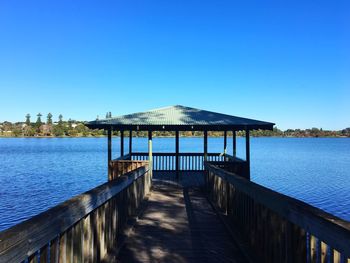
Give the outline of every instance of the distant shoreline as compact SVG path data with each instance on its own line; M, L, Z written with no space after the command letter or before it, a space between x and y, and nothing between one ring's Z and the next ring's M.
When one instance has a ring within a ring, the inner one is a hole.
M59 139L63 139L72 138L70 139L79 138L106 138L108 137L104 135L98 136L4 136L0 135L0 138L7 138L12 139L16 138L27 139L50 139L50 138L54 139L61 138ZM346 136L255 136L252 135L249 137L254 138L350 138L350 137ZM203 136L180 136L180 138L203 138ZM153 136L153 138L175 138L175 136ZM209 138L223 138L223 136L210 136L208 135ZM133 136L133 138L147 138L147 136ZM116 135L111 136L114 138L120 138L120 136ZM237 136L237 138L245 138L245 136ZM228 136L226 137L230 138L233 136ZM126 139L129 137L123 137Z

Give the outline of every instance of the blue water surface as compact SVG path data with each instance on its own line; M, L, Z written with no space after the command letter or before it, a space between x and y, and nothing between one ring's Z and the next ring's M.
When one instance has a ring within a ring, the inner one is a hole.
M10 227L74 196L106 182L107 178L107 138L0 138L0 231ZM342 218L350 221L350 139L342 138L251 138L251 170L252 180L277 191L304 201ZM180 138L180 152L203 152L203 138ZM175 152L175 138L154 138L153 148L155 152ZM208 148L210 152L223 152L223 138L209 138ZM147 138L133 138L133 151L147 151ZM245 157L245 142L243 138L238 138L238 156ZM113 156L117 158L119 151L119 138L113 138ZM232 153L232 140L228 139L228 152ZM125 151L128 151L128 140L125 140Z

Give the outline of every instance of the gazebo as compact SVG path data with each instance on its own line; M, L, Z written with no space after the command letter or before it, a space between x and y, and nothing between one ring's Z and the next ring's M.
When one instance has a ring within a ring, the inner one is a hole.
M178 180L180 171L204 171L204 161L231 161L235 168L235 172L250 180L250 131L256 129L269 130L273 129L274 123L245 118L214 112L178 105L151 110L98 120L91 121L86 124L89 128L96 129L103 129L108 131L108 162L109 180L112 180L113 167L115 161L128 160L135 161L148 160L151 168L154 172L159 171L174 171ZM204 146L203 153L179 153L179 131L202 131L204 135ZM175 153L157 153L152 151L152 131L175 131ZM208 131L223 131L224 139L223 152L219 153L208 153ZM148 152L141 153L132 151L132 139L135 131L148 131ZM246 146L246 159L242 160L236 157L236 131L245 130ZM112 131L120 131L120 157L112 161ZM227 133L232 130L233 138L233 156L227 154ZM129 153L125 155L124 148L124 133L129 131Z

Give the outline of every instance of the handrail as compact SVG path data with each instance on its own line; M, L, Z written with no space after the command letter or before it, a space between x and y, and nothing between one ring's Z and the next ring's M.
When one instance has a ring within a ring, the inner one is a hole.
M118 230L126 219L137 207L144 196L149 190L150 184L149 179L145 177L148 173L148 164L141 167L120 177L116 180L110 181L82 194L72 198L36 216L0 233L0 262L20 262L27 259L35 258L40 254L41 261L46 262L47 257L51 257L50 262L57 262L58 258L64 257L81 261L83 257L92 258L99 261L107 251L108 248L116 244L115 240ZM105 236L109 236L111 240L107 240L110 244L106 243ZM122 198L122 203L118 200ZM94 246L99 245L99 248Z
M176 156L176 153L171 152L154 152L153 151L152 156ZM182 152L177 155L182 156L204 156L204 153L199 152L195 153L191 152ZM150 154L147 152L132 152L131 156L147 156ZM207 153L208 156L223 156L226 154L220 153Z
M161 152L153 152L152 154L153 158L152 163L153 163L152 168L155 171L176 171L177 169L180 171L204 171L204 163L205 159L211 161L224 161L239 162L240 159L228 156L223 153L208 153L205 158L204 153L184 153L184 152L176 154L177 153ZM149 155L147 152L133 152L131 155L131 159L140 161L147 160Z
M282 194L245 179L235 174L217 167L209 163L205 163L205 168L207 172L207 185L211 197L221 209L226 210L227 216L235 222L235 227L241 230L242 234L250 245L255 248L259 258L263 259L265 255L261 244L256 244L256 241L263 236L268 236L269 242L273 242L275 236L279 236L275 241L280 243L285 240L285 251L293 252L291 246L295 242L294 252L301 254L294 262L306 262L306 259L311 260L318 258L337 257L350 258L350 223L315 207L291 197ZM291 258L296 255L288 254L279 256L288 256ZM295 225L288 228L288 222ZM271 261L271 258L265 258L265 262ZM273 253L283 253L274 251ZM337 254L341 252L341 257ZM278 244L280 247L284 244Z
M126 160L130 160L131 156L130 154L125 154L127 155L124 155L112 160L113 161Z

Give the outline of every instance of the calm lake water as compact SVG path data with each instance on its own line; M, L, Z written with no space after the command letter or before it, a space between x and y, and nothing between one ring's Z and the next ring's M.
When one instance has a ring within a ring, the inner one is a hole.
M86 191L106 181L107 175L106 163L107 159L106 150L107 142L106 138L0 138L0 231L10 227L49 208L62 202L71 197ZM333 214L350 221L350 139L342 138L251 138L251 170L252 180L258 183L311 204ZM180 138L180 152L200 152L203 148L203 138ZM175 152L175 138L154 138L154 151L169 152ZM223 138L209 138L209 152L222 152L223 144ZM147 140L143 138L135 138L133 142L133 151L147 151ZM238 138L238 156L244 157L244 138ZM117 157L119 138L114 138L113 147L113 156ZM128 152L128 140L124 143ZM228 145L232 146L232 140L228 140ZM230 154L233 147L229 147Z

